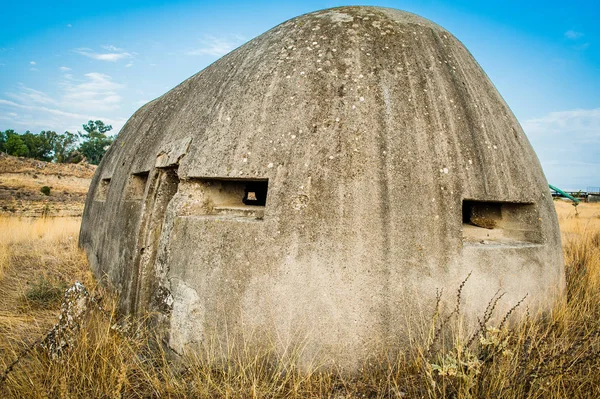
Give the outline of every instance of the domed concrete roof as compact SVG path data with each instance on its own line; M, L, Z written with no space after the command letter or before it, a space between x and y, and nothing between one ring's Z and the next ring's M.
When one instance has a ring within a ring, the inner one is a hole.
M289 20L243 45L142 108L130 118L98 168L88 195L80 238L95 273L120 292L123 312L157 311L170 346L180 353L203 341L260 332L252 336L279 337L277 342L304 343L306 354L323 353L346 367L354 367L376 348L391 347L406 339L413 319L421 322L429 317L437 289L445 289L449 302L461 282L471 273L462 295L466 314L479 314L497 289L507 292L502 303L509 308L528 293L528 306L548 307L553 294L563 285L563 264L557 219L545 177L534 152L514 115L472 56L454 36L432 22L407 12L374 7L344 7L315 12Z

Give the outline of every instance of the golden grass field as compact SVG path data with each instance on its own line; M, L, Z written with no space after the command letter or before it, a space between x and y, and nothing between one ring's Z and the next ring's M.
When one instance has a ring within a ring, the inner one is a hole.
M37 347L19 360L8 375L0 375L0 398L146 398L150 397L253 398L454 398L599 398L600 391L600 204L581 204L577 210L567 202L557 201L556 206L562 234L567 274L567 289L548 315L540 316L528 315L516 323L487 322L472 337L456 332L462 315L439 314L431 319L431 334L414 350L399 357L380 359L356 376L342 375L331 369L300 370L278 361L276 354L268 349L258 351L242 348L224 360L216 361L210 350L174 364L160 347L148 351L154 344L151 334L142 331L126 334L112 327L115 323L114 313L93 312L76 338L76 343L54 361ZM80 220L75 218L23 219L0 217L0 373L37 339L44 336L56 321L62 289L77 280L82 281L97 295L103 295L105 309L114 309L114 298L95 287L84 256L76 245Z

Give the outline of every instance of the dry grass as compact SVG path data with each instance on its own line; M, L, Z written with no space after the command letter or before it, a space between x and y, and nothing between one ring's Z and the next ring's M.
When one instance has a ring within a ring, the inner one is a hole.
M37 195L43 186L47 186L51 187L51 193L66 192L85 195L88 191L91 180L90 178L83 178L74 176L44 175L39 175L16 173L0 173L0 182L4 187L11 188L24 192L31 192Z
M30 175L49 175L72 176L91 180L97 167L98 166L87 164L65 164L41 161L30 158L21 158L8 155L2 153L0 156L0 171L3 173Z
M53 297L48 297L50 304L44 301L44 289L50 292L75 280L91 281L91 277L87 271L85 257L77 247L77 239L80 222L79 218L49 218L41 219L0 217L0 367L4 366L11 356L45 333L56 321L58 304ZM31 300L36 298L42 301Z
M126 398L149 397L254 398L365 398L417 397L438 398L569 398L600 397L600 273L600 205L581 204L578 217L570 204L557 202L568 274L568 288L564 298L557 302L550 314L543 316L531 315L512 325L502 321L492 325L487 315L482 315L481 327L472 336L462 333L460 311L451 314L440 312L431 321L431 336L421 346L399 357L378 359L353 378L334 371L317 368L300 370L281 360L275 351L268 349L239 348L220 361L216 360L215 350L207 349L181 363L171 364L169 357L147 332L124 334L113 329L115 314L92 313L73 346L58 360L51 360L39 350L23 358L0 388L1 397L105 397ZM12 238L2 237L5 276L0 282L0 290L10 286L13 292L0 291L1 324L2 328L0 368L16 357L24 341L31 341L43 328L27 330L22 327L36 323L46 326L54 313L30 308L13 309L28 288L14 275L32 277L43 270L72 280L75 275L85 276L85 263L65 227L55 228L52 223L71 223L67 221L43 221L28 222L0 219L1 234L12 230ZM488 314L494 313L495 302L491 301ZM75 233L77 221L72 220L71 232Z
M0 215L13 216L81 216L83 209L86 195L96 166L81 164L60 164L48 162L44 162L26 158L17 158L0 153ZM48 196L40 191L44 187L51 188Z

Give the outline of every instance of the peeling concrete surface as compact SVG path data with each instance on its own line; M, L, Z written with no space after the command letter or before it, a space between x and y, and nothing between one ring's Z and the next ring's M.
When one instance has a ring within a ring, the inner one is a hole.
M371 7L343 7L304 15L285 22L242 46L137 111L125 125L96 172L86 204L80 241L96 274L121 293L123 312L156 311L171 347L180 353L215 339L224 345L250 337L281 348L303 345L303 360L323 357L351 370L378 351L401 349L430 316L437 288L454 293L463 279L473 272L463 294L465 313L478 316L498 289L507 292L502 306L509 308L528 293L528 308L545 310L565 282L558 222L541 166L518 122L496 89L464 46L446 30L418 16L396 10ZM465 199L483 207L499 207L487 229L464 221ZM126 198L132 174L146 180L142 196ZM252 183L269 182L265 207L245 204L261 192ZM110 179L105 201L96 200L102 179Z

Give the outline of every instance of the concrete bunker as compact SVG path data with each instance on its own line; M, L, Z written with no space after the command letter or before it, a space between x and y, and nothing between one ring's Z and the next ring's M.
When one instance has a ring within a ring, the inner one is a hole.
M543 172L535 154L514 115L472 56L456 38L438 25L412 14L378 7L344 7L312 13L289 20L235 50L160 97L143 106L128 120L96 171L86 203L80 237L94 273L120 293L120 311L129 314L153 313L165 342L179 354L213 341L225 348L242 338L278 347L282 354L298 344L304 348L300 362L324 356L342 368L355 369L377 352L403 349L431 312L437 288L453 293L470 272L471 277L462 294L464 313L475 317L483 312L492 292L507 292L498 308L510 308L528 293L527 308L546 310L564 283L562 252L555 211Z

